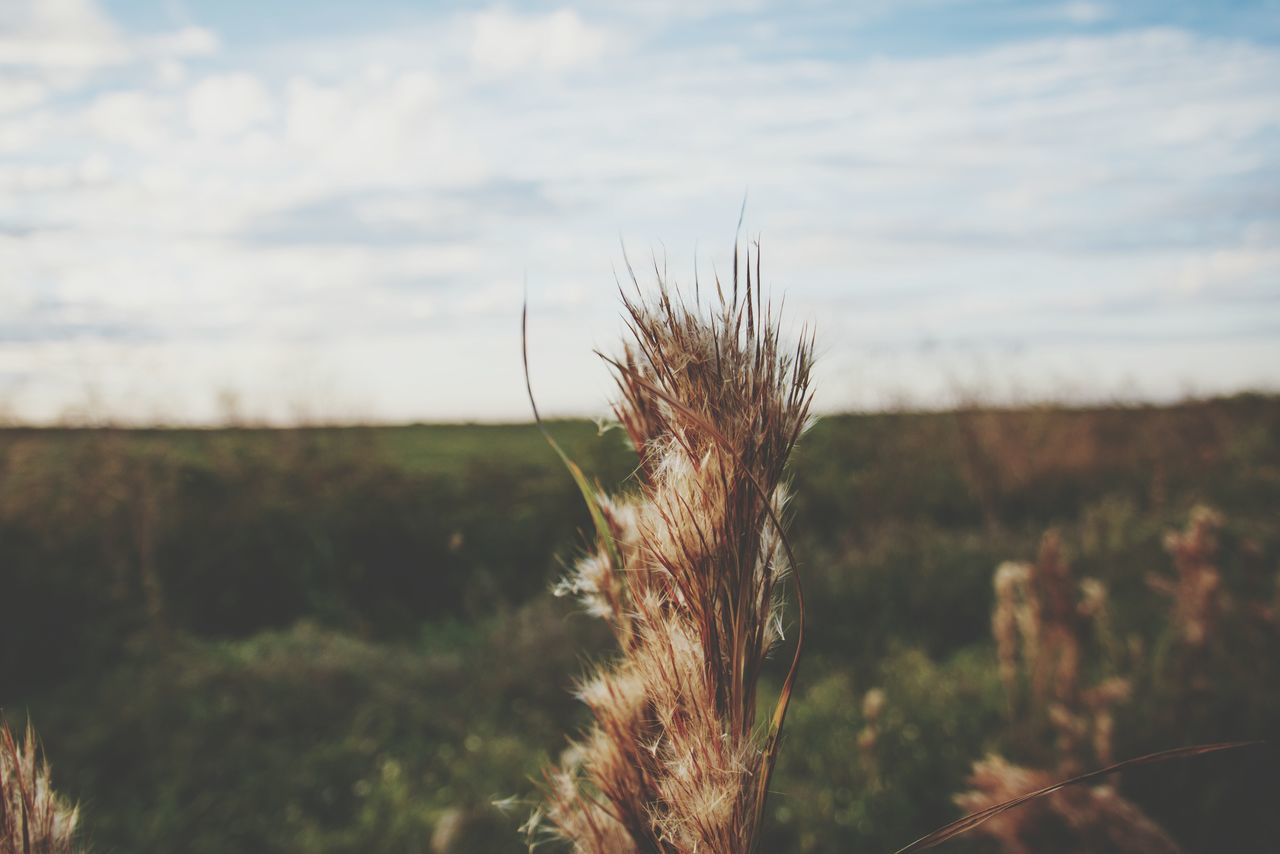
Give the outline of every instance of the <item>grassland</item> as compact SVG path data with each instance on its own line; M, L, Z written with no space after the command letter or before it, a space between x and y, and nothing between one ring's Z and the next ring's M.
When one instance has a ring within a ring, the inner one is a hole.
M83 803L86 829L96 851L522 851L514 825L489 805L497 797L531 794L529 778L586 716L568 694L584 649L607 655L606 633L547 592L589 524L573 483L531 426L425 426L290 430L0 430L0 704L13 722L36 721L61 788ZM982 410L825 417L800 444L790 513L810 602L808 648L770 806L766 851L890 851L959 814L951 802L973 761L989 750L1043 765L1054 748L1042 735L1009 726L991 638L992 572L1001 560L1033 558L1043 530L1060 528L1074 570L1106 582L1136 693L1116 714L1117 756L1195 742L1280 736L1280 637L1275 624L1280 548L1280 398L1245 396L1159 408ZM1274 751L1263 750L1127 774L1121 788L1192 851L1259 850L1257 840L1280 836L1274 800L1280 779ZM1201 502L1226 516L1218 560L1230 606L1194 685L1176 671L1167 602L1148 588L1146 575L1170 569L1161 538ZM551 427L582 467L608 485L625 484L634 462L617 432L565 421ZM873 745L862 744L864 692L878 686L887 698ZM989 850L977 839L953 850Z

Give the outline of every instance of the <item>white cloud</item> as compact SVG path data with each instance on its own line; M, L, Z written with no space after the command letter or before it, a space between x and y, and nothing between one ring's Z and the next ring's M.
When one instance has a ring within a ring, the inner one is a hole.
M1214 250L1183 259L1172 275L1164 279L1162 283L1183 295L1203 295L1214 290L1229 292L1243 288L1260 293L1275 286L1277 271L1280 271L1280 249L1246 247Z
M242 72L206 77L190 89L186 95L186 111L188 123L197 133L219 136L238 134L271 117L273 113L272 99L264 86L252 74Z
M218 50L218 40L215 34L204 28L189 26L173 32L136 36L123 33L94 0L8 0L0 9L0 65L18 66L55 71L87 72L101 67L122 65L146 58L161 59L168 57L206 56Z
M50 129L53 122L50 113L38 111L30 114L21 114L15 117L4 117L0 122L0 153L10 155L28 153L39 149Z
M1112 10L1103 4L1082 0L1075 2L1067 2L1047 10L1047 17L1060 19L1071 23L1083 25L1098 23L1112 17Z
M1123 341L1130 323L1174 344L1135 344L1114 358L1154 387L1172 382L1153 354L1178 349L1198 319L1226 348L1196 369L1226 389L1259 373L1246 360L1268 349L1231 300L1255 299L1252 322L1280 324L1276 306L1258 297L1280 274L1274 243L1276 154L1265 142L1280 129L1280 50L1168 29L1035 38L936 56L759 57L737 45L662 38L620 45L615 33L641 38L615 16L586 20L568 9L541 15L495 10L423 27L245 53L233 44L213 62L179 60L218 46L198 29L170 40L122 32L99 15L98 38L124 47L131 63L102 72L91 94L59 87L28 67L15 73L31 86L0 95L0 299L16 333L0 338L0 378L16 364L33 373L19 405L54 415L79 395L76 365L91 364L106 406L146 414L161 400L198 415L216 387L248 382L261 406L296 396L298 365L314 364L339 389L359 389L368 417L523 416L516 331L522 272L529 272L536 380L550 411L597 408L608 385L589 351L612 340L617 233L623 232L639 268L665 239L675 276L688 280L695 241L722 271L741 194L749 188L748 224L764 233L766 270L798 319L817 316L825 345L823 404L854 402L851 365L882 372L868 387L896 384L934 394L938 363L975 350L1023 347L1021 362L1060 377L1089 353L1089 335ZM556 73L591 63L589 75Z
M311 174L323 180L314 189L331 192L352 186L413 182L450 183L473 179L479 169L471 147L457 138L454 118L440 109L441 86L435 74L419 70L396 72L374 65L340 83L325 83L306 78L294 78L285 89L285 142ZM323 169L323 176L311 170Z
M0 166L0 189L12 192L32 192L69 187L74 183L76 176L75 170L64 164L31 164L25 165Z
M220 47L220 41L216 34L207 28L192 26L187 26L175 31L141 38L136 41L142 55L155 58L180 57L206 57L217 53Z
M508 74L523 71L557 71L592 62L601 56L607 44L607 37L602 29L590 26L572 9L563 8L545 15L523 15L500 9L494 9L476 14L472 20L471 59L482 72L497 74Z
M20 0L6 5L0 16L0 64L90 68L124 61L128 56L128 50L118 30L92 0Z
M85 115L89 128L101 140L146 151L156 151L174 138L173 117L177 111L169 98L138 90L125 90L107 93L94 99Z
M48 90L46 86L34 80L15 78L0 78L0 116L28 108L41 103L45 100L48 94Z

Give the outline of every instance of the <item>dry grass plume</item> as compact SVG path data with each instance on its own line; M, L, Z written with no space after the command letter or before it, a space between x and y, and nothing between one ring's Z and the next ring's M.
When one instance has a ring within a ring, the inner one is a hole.
M617 357L606 357L618 384L614 412L639 456L636 488L618 496L591 495L598 531L595 549L581 559L557 590L577 596L613 629L619 654L583 679L577 691L595 720L547 774L546 803L529 826L569 842L577 852L698 852L732 854L754 851L802 638L770 721L757 722L757 686L766 657L783 636L781 581L793 567L780 520L786 498L784 481L789 455L809 420L812 337L784 346L773 310L761 291L758 247L740 271L736 250L731 288L717 284L709 307L696 284L692 302L659 274L653 297L644 298L632 272L635 294L622 293L630 339Z
M66 854L76 850L75 837L78 819L78 808L69 804L52 790L48 763L38 756L39 750L34 732L29 723L22 739L16 739L6 723L0 721L0 854Z

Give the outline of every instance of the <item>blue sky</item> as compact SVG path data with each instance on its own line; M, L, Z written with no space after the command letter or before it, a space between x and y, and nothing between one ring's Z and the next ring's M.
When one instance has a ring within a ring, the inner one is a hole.
M610 384L592 349L612 347L619 334L614 277L625 247L641 272L656 254L678 282L727 269L740 205L747 196L745 236L763 242L765 276L795 324L814 323L821 353L818 400L821 408L946 404L976 391L1000 399L1157 399L1280 385L1280 3L745 2L478 3L0 0L0 401L0 414L27 420L212 421L232 411L256 420L525 418L517 320L527 276L535 385L548 412L602 413Z

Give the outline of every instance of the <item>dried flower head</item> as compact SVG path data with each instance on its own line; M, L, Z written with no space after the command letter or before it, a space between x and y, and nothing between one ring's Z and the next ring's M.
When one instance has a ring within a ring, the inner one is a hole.
M1058 534L1051 530L1043 536L1036 563L1005 562L998 567L994 576L995 602L992 619L1001 679L1005 686L1010 716L1034 720L1045 717L1057 733L1062 770L1070 770L1089 745L1099 749L1099 760L1110 755L1110 706L1124 698L1117 691L1102 691L1102 685L1084 689L1080 684L1081 657L1087 628L1092 627L1098 635L1110 640L1108 596L1104 583L1090 577L1075 583ZM1118 685L1114 679L1103 684Z
M1029 563L1005 562L998 567L994 576L995 602L992 618L992 632L996 641L1000 676L1005 688L1011 715L1015 707L1020 667L1030 673L1037 659L1040 634L1040 614L1037 599L1031 594L1030 579L1036 568Z
M976 832L995 838L1004 854L1042 854L1047 851L1080 854L1087 852L1131 852L1135 854L1175 854L1180 850L1172 839L1133 804L1122 797L1110 786L1067 787L1011 810L999 813L977 827ZM968 782L970 790L953 798L956 804L970 814L1049 786L1056 779L1048 772L1017 766L998 756L992 755L976 763Z
M1146 580L1152 588L1171 597L1173 601L1173 620L1180 639L1188 648L1203 648L1212 635L1223 608L1220 572L1214 564L1218 547L1217 535L1224 521L1220 513L1203 505L1192 508L1187 525L1183 531L1169 531L1164 540L1165 550L1173 557L1176 575L1171 579L1164 575L1150 574Z
M67 803L52 790L48 763L37 758L38 748L34 732L29 723L22 741L15 739L7 724L0 721L0 854L63 854L74 850L74 840L78 817L78 808Z
M732 289L717 286L714 306L704 307L697 289L692 304L660 277L654 299L622 295L631 340L617 359L605 357L614 370L619 396L613 409L640 458L637 491L620 497L596 496L597 544L556 591L581 597L588 610L612 625L620 655L588 676L577 692L595 716L570 761L548 772L546 817L551 830L582 852L746 852L755 849L769 779L795 671L795 659L772 719L764 728L756 724L757 684L766 656L782 635L780 583L792 567L780 518L785 503L784 474L790 453L809 420L812 338L784 350L775 317L760 288L758 248L754 277L749 253L742 288L736 251Z

